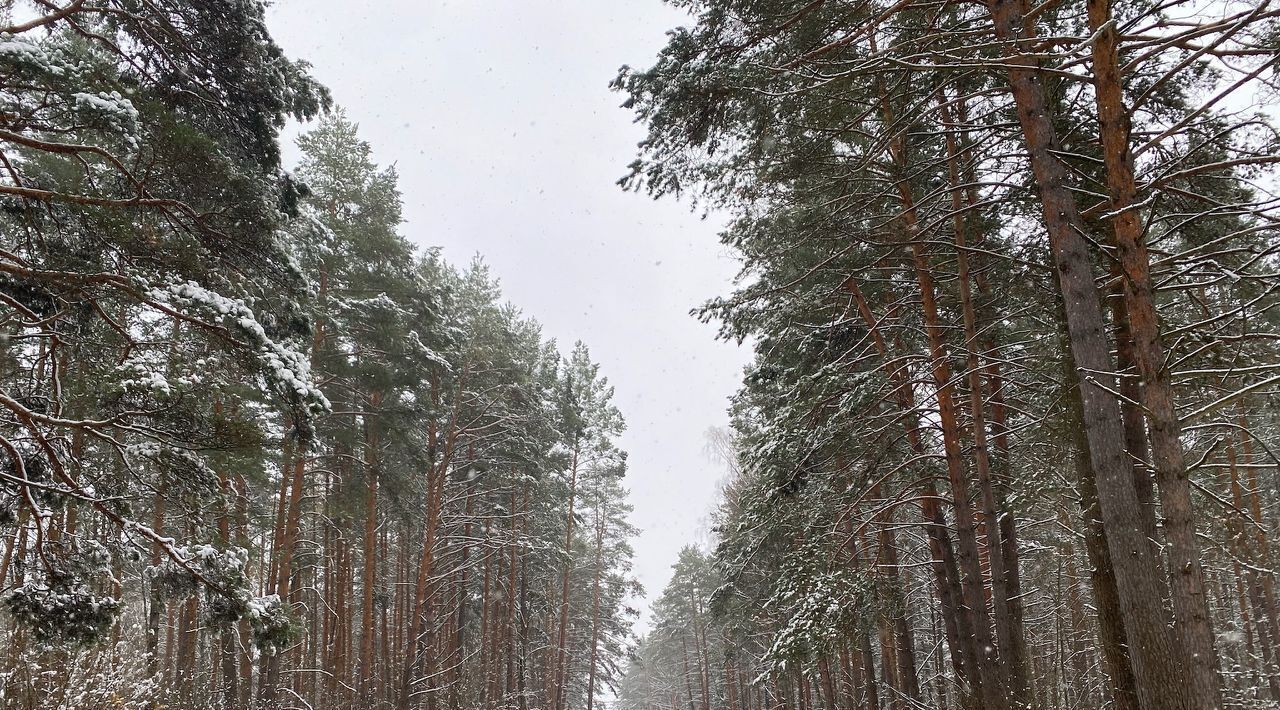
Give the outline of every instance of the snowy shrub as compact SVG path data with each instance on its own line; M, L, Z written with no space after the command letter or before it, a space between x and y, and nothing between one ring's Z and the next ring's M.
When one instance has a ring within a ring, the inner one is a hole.
M13 668L0 673L0 707L37 707L41 710L157 710L156 698L160 691L157 681L149 676L146 655L137 653L129 641L121 641L116 644L85 651L51 653L38 649L31 649L22 654Z

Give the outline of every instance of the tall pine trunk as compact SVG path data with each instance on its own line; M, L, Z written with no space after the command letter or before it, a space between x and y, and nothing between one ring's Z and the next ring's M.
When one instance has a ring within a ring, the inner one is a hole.
M374 654L376 637L374 619L375 593L377 586L378 507L379 457L378 411L381 405L382 392L375 390L369 393L368 402L369 413L364 416L365 439L364 454L364 472L366 480L366 504L363 555L362 586L362 616L359 681L358 687L362 698L362 704L371 705L373 700L373 689L375 658Z
M1080 372L1079 387L1085 434L1119 595L1140 705L1145 710L1197 709L1191 686L1183 672L1185 656L1167 633L1161 609L1151 601L1161 598L1160 566L1142 531L1139 509L1119 406L1112 393L1115 385L1105 326L1082 221L1070 187L1069 173L1056 154L1060 149L1045 98L1042 75L1031 52L1036 36L1025 19L1031 10L1025 0L988 0L997 39L1004 44L1011 88L1040 201L1064 303L1069 344L1073 362Z
M970 416L973 440L973 454L982 504L986 545L989 561L994 614L1001 661L1007 668L1010 698L1016 706L1025 707L1031 704L1031 682L1026 654L1026 644L1020 609L1015 614L1013 607L1021 607L1021 601L1015 594L1011 596L1010 564L1016 565L1015 523L1012 514L997 504L987 432L986 406L983 395L983 375L986 370L979 356L980 342L976 311L973 301L969 260L968 235L972 205L966 205L961 180L956 130L947 129L948 172L951 185L954 236L957 260L957 274L964 332ZM946 102L942 100L940 107L944 122L951 123L951 114Z
M575 525L575 509L579 462L581 443L575 440L570 468L570 475L566 519L566 527L563 553L564 557L561 582L557 638L554 658L552 662L554 670L549 702L553 710L563 710L566 695L564 687L567 683L567 667L569 660L569 650L567 646L568 619L570 611L570 584L573 568L572 547Z
M1175 614L1175 635L1187 658L1188 699L1201 709L1218 708L1222 703L1218 661L1193 518L1193 503L1169 370L1165 362L1147 250L1136 199L1137 191L1130 140L1130 117L1124 105L1118 54L1119 35L1111 16L1110 0L1088 0L1088 24L1097 37L1092 43L1095 95L1117 261L1120 266L1134 360L1141 378L1142 402L1147 415L1149 441L1162 505L1163 529L1166 537L1170 592Z

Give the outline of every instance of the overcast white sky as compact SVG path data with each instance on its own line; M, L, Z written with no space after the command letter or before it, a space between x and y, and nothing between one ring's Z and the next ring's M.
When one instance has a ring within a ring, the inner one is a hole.
M500 279L507 297L539 321L564 350L576 339L584 340L616 389L616 401L626 418L634 524L644 531L636 542L636 573L652 598L661 591L681 545L700 539L723 472L703 455L705 428L727 424L726 399L736 388L747 351L714 340L714 327L698 323L687 312L705 299L725 292L737 266L715 237L720 225L697 218L684 204L623 192L614 183L624 172L643 133L607 86L622 64L647 67L665 40L665 31L684 22L686 17L657 0L377 0L278 0L267 15L272 34L291 57L307 59L371 144L380 164L396 163L404 198L405 234L419 244L442 246L449 260L462 264L479 251Z

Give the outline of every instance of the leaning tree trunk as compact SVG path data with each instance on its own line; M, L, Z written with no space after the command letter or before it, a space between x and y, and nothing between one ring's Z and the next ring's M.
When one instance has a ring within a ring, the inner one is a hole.
M1175 614L1175 636L1187 655L1189 699L1199 708L1218 708L1222 702L1218 661L1193 518L1193 500L1181 440L1169 369L1166 365L1153 296L1154 287L1136 197L1133 156L1129 145L1130 119L1124 104L1118 54L1118 33L1110 12L1110 0L1087 0L1089 29L1097 35L1093 48L1095 94L1116 252L1127 309L1134 361L1141 377L1142 402L1146 410L1152 459L1161 498L1171 597Z
M1064 303L1070 351L1081 376L1079 387L1085 433L1112 560L1141 707L1152 710L1199 709L1192 682L1186 677L1184 655L1167 633L1161 608L1151 601L1162 598L1159 562L1142 533L1139 509L1119 406L1112 393L1115 389L1112 360L1082 220L1069 184L1068 169L1057 156L1059 145L1051 118L1048 114L1041 73L1033 56L1035 35L1026 18L1031 10L1026 0L987 0L997 39L1005 45L1010 84L1043 213Z
M917 220L909 217L908 228L911 232L911 245L914 267L920 290L922 312L929 343L932 375L938 406L938 418L942 433L944 454L952 494L957 533L959 567L962 574L961 585L973 633L973 639L979 651L978 663L982 680L982 703L987 710L997 710L1008 706L1006 669L999 659L988 619L974 516L970 501L952 378L936 298L936 292L931 267L925 251ZM904 207L908 215L914 215L914 206L904 193Z
M933 273L923 240L922 228L908 176L910 172L905 135L898 134L889 141L887 148L896 171L895 184L902 207L902 215L921 301L921 310L929 348L930 366L938 407L938 422L942 432L943 446L955 517L959 567L964 612L969 618L972 642L977 652L977 668L981 683L974 692L986 710L1003 710L1009 703L1007 668L999 657L996 641L992 638L986 604L980 554L965 465L955 402L955 394L937 302ZM886 89L879 87L881 116L886 125L893 125L895 120ZM872 34L872 52L876 48Z
M965 680L976 695L980 695L981 681L977 669L977 653L967 616L959 611L962 601L957 567L945 520L941 512L938 493L931 477L925 477L920 492L923 526L925 530L940 604L942 608L943 624L953 668L958 677ZM882 363L882 369L891 384L913 454L923 460L926 453L921 435L914 397L908 373L904 365L895 365L879 324L855 280L850 276L844 284L869 331Z
M1073 437L1072 451L1079 495L1086 554L1090 564L1094 604L1098 621L1100 652L1109 682L1110 697L1116 710L1140 710L1138 691L1128 649L1125 621L1098 497L1098 491L1083 425L1083 416L1077 372L1067 351L1062 358L1064 374L1063 399L1066 403L1066 423Z
M1010 575L1006 552L1016 558L1015 525L1012 514L997 504L987 432L986 409L983 394L983 366L980 359L977 318L972 296L968 238L970 206L965 206L958 163L959 153L954 129L948 129L946 135L949 177L951 184L954 235L957 259L957 275L964 331L970 415L974 444L973 453L984 517L985 538L989 559L993 607L1001 659L1007 668L1010 698L1017 707L1031 706L1031 682L1027 666L1026 645L1021 612L1015 614L1013 607L1022 605L1019 599L1010 597ZM942 101L940 107L944 122L953 123L946 102Z

